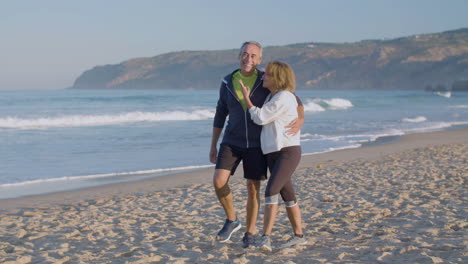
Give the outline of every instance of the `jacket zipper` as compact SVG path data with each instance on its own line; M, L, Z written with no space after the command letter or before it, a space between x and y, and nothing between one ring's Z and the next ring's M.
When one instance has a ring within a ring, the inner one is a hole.
M242 105L237 97L234 93L229 86L229 85L226 81L226 86L228 90L232 95L241 106L242 108ZM244 110L244 119L246 135L248 136L247 127L247 114ZM247 136L245 141L247 142L247 148L249 148L249 139Z
M247 110L244 110L244 120L245 124L246 140L246 147L249 148L249 143L248 132L247 115ZM231 93L241 106L242 108L242 104L240 102L240 101L229 86L227 81L226 80L226 85L230 93ZM258 87L259 87L260 83L260 81L252 90L249 96L250 98Z
M244 112L245 114L245 118L246 134L247 148L249 148L249 141L248 132L247 115L247 110L248 112L247 108ZM249 99L251 97L260 84L260 82L259 82L256 87L254 87L249 95Z

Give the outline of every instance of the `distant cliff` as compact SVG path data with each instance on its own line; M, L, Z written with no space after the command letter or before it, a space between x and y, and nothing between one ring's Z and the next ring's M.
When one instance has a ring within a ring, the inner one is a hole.
M468 28L439 33L418 35L387 40L365 40L353 43L305 43L280 46L264 47L264 63L274 59L288 62L295 70L298 88L311 89L422 89L429 86L442 85L450 88L453 83L468 80ZM131 59L116 65L97 66L81 74L76 80L71 88L78 89L218 89L222 77L238 67L238 49L233 50L207 51L183 51L164 54L153 57Z

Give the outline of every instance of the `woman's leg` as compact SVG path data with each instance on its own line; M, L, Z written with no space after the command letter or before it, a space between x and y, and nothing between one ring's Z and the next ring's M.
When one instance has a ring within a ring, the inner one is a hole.
M264 219L263 234L269 236L271 235L272 230L276 217L278 209L278 204L266 204L265 206L264 215Z
M297 203L291 204L286 203L286 208L289 220L292 226L294 232L294 236L286 242L284 244L280 245L280 248L289 248L298 245L304 245L308 242L303 233L302 228L302 219L300 209L298 204Z
M299 236L303 235L302 225L302 221L301 212L298 204L296 203L295 205L290 207L286 207L287 214L292 227L295 235Z
M270 235L275 221L278 209L279 196L280 192L285 201L291 201L296 204L296 200L292 184L291 177L297 166L300 160L301 150L299 145L294 147L283 148L281 151L273 153L267 155L268 166L270 170L271 175L266 187L265 194L265 206L264 227L263 229L264 235Z
M273 153L267 154L267 161L268 167L270 171L270 176L267 183L265 191L265 201L264 214L263 235L270 236L275 221L278 208L279 198L279 194L281 187L279 181L280 181L279 176L277 172L280 164L277 162L280 156L280 152Z
M288 149L287 162L284 163L288 165L283 167L283 173L288 173L289 176L283 187L280 192L281 195L285 203L287 214L295 235L303 235L302 226L302 220L301 213L296 197L292 179L292 175L294 171L298 165L301 157L301 151L300 147L293 147Z

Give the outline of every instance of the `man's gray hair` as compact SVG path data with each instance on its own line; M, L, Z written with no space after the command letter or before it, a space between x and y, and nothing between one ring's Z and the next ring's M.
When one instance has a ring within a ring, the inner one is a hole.
M239 54L239 58L241 58L243 53L246 46L250 44L257 46L260 50L260 57L262 57L262 53L263 49L261 44L259 42L253 41L247 41L243 43L240 50Z

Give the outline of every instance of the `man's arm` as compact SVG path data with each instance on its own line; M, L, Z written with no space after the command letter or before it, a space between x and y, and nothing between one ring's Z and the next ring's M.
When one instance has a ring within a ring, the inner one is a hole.
M222 128L213 127L212 134L212 138L210 151L209 155L210 161L211 163L215 164L217 159L217 143L221 134L222 130Z
M217 144L223 129L228 112L229 112L226 104L224 98L225 93L223 93L225 90L223 83L221 83L219 94L219 98L217 103L215 116L214 117L212 133L212 138L209 155L210 162L215 164L217 159Z

